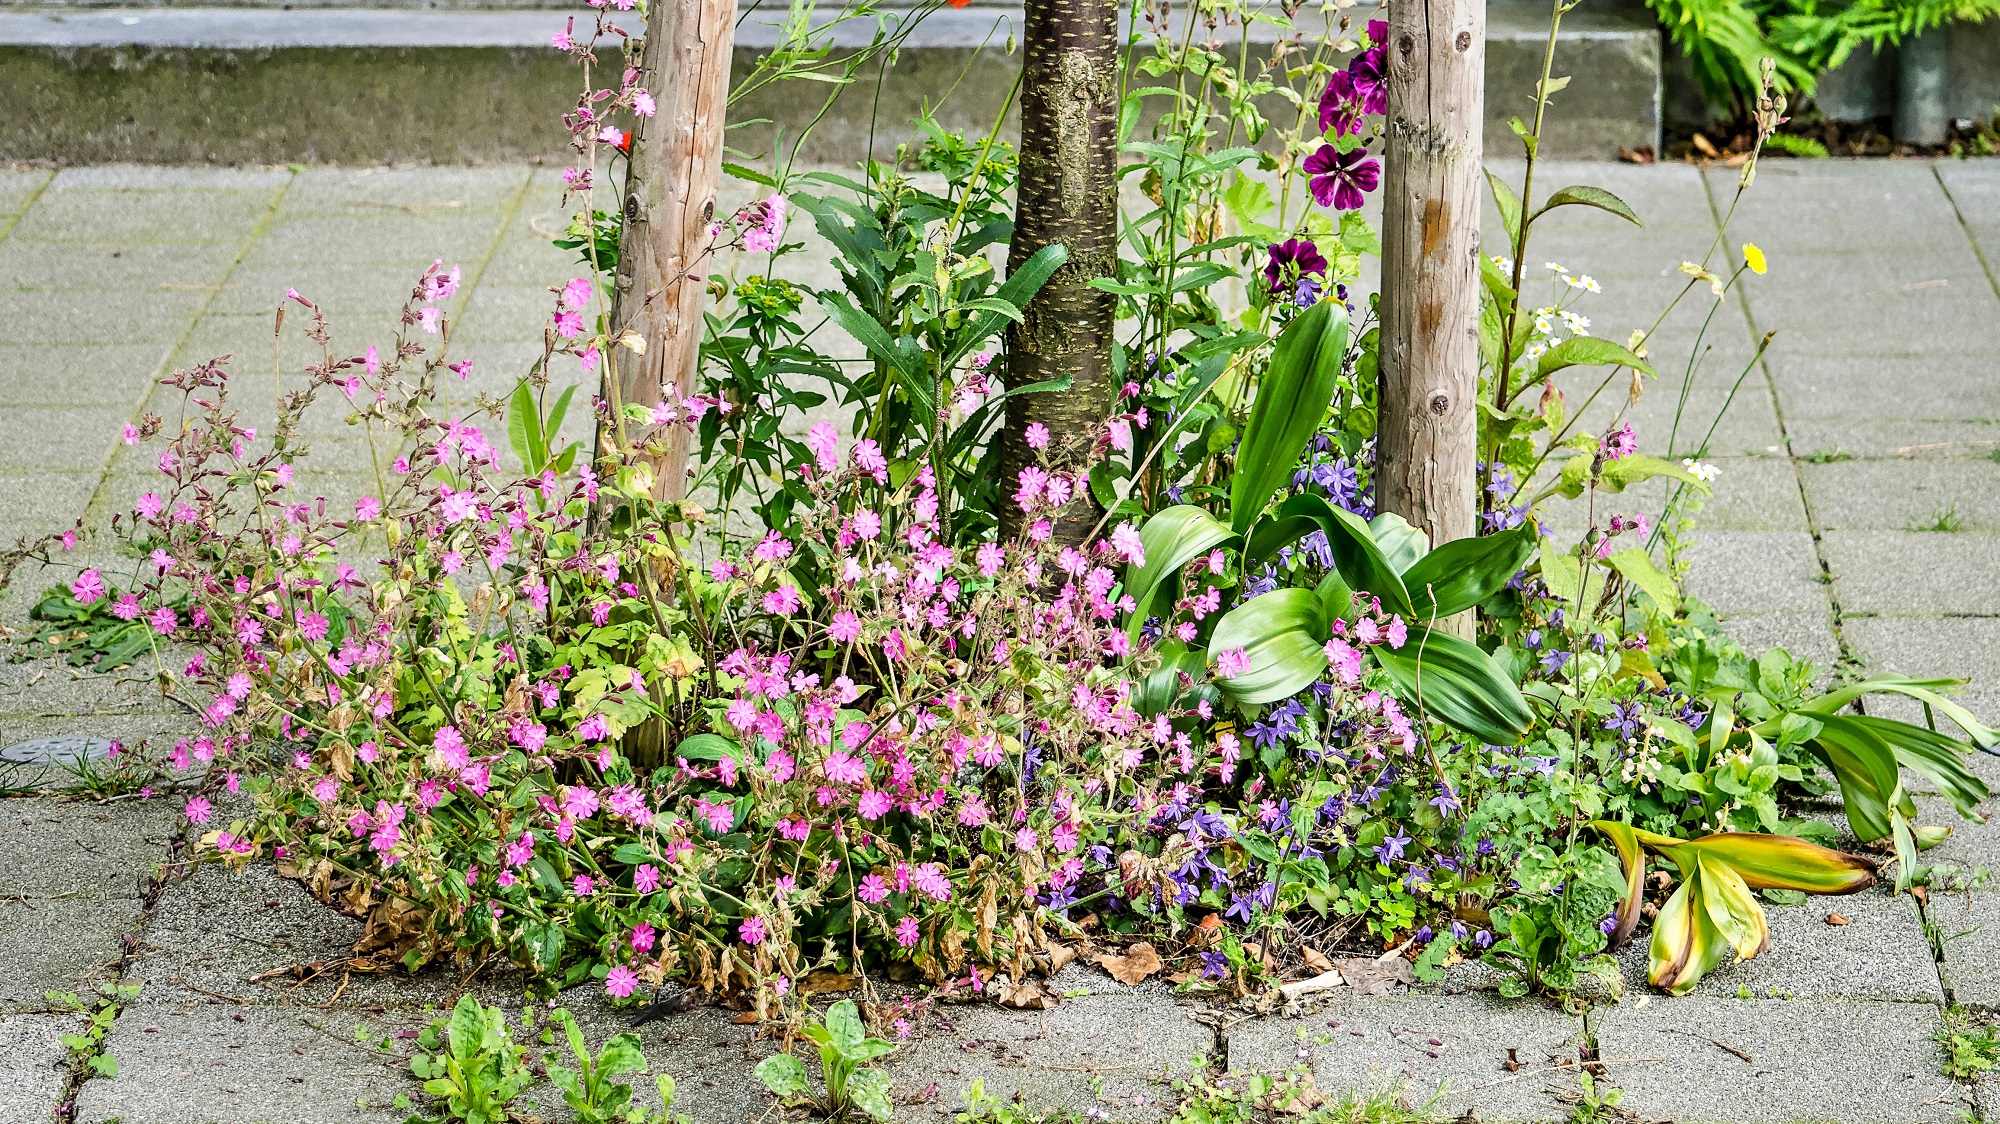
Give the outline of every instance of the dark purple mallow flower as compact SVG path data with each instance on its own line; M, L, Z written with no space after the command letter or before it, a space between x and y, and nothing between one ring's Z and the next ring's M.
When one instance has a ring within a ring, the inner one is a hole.
M1364 204L1364 193L1375 190L1379 183L1380 163L1360 147L1343 154L1331 145L1323 145L1304 161L1303 170L1311 176L1309 187L1316 201L1321 205L1344 211L1357 210Z

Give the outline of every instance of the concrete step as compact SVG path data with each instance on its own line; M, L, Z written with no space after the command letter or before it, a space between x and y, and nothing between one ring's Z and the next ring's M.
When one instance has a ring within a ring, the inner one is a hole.
M574 100L579 78L573 63L549 47L549 37L582 8L349 7L337 1L312 7L0 7L0 139L0 162L217 164L467 162L566 159L567 149L558 114ZM1659 31L1644 11L1571 12L1558 47L1556 72L1574 77L1551 120L1545 154L1609 160L1620 148L1659 143L1661 56ZM1019 59L1004 49L1021 24L1019 5L982 3L932 12L913 33L881 88L875 153L891 151L927 103L947 127L983 131L1011 85ZM1498 156L1519 152L1505 119L1526 112L1546 39L1546 8L1497 3L1489 10L1487 149ZM768 150L775 136L796 137L818 111L828 87L795 82L765 88L734 107L735 147L753 154ZM869 148L873 84L842 99L810 135L800 156L813 162L854 160ZM747 12L739 28L735 66L740 75L776 43L784 9ZM865 42L870 29L850 23L837 30L836 47L851 48Z

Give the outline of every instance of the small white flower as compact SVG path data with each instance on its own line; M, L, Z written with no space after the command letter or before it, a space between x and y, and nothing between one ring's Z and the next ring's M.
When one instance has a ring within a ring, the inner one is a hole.
M1692 475L1703 482L1711 482L1719 476L1720 470L1718 466L1701 462L1691 458L1684 458L1682 462L1683 467Z
M1511 259L1497 255L1492 255L1491 259L1495 266L1503 273L1511 273L1512 265Z
M1549 317L1545 315L1539 315L1535 318L1534 325L1537 331L1545 335L1552 334L1555 330Z
M1602 288L1599 282L1590 275L1583 275L1579 283L1582 288L1591 293L1596 294L1602 292Z
M1575 313L1565 309L1560 315L1566 325L1574 331L1580 334L1592 324L1590 318Z
M1568 269L1560 264L1555 262L1545 262L1545 268L1553 272L1560 274L1565 274L1570 273Z
M1529 361L1536 361L1548 351L1547 344L1540 342L1529 344L1524 350L1523 359Z

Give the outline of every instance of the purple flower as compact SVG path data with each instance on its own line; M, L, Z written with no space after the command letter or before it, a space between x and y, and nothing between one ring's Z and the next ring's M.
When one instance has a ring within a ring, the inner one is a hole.
M1353 74L1342 70L1331 76L1319 99L1319 127L1323 133L1331 131L1333 135L1356 135L1362 131L1364 116L1361 96L1357 90Z
M1380 163L1360 147L1343 154L1331 145L1324 145L1304 161L1303 170L1312 177L1309 183L1311 192L1318 204L1344 211L1360 209L1364 202L1364 193L1375 190L1379 183Z
M1385 49L1387 37L1386 21L1374 20L1367 24L1367 36L1372 45L1351 61L1346 71L1360 100L1362 113L1381 115L1387 112Z
M1382 843L1374 848L1377 857L1384 864L1403 857L1405 847L1413 841L1411 837L1399 834L1386 837Z
M1552 649L1544 654L1541 661L1541 669L1544 674L1551 675L1559 673L1571 657L1571 652Z
M1274 289L1278 286L1280 277L1286 275L1289 266L1292 276L1325 275L1328 265L1313 241L1293 238L1280 243L1274 243L1268 249L1269 259L1264 271L1268 284Z
M1228 973L1227 955L1219 951L1206 951L1200 954L1202 966L1200 971L1204 979L1219 980L1225 978Z
M1622 736L1628 738L1633 737L1644 724L1643 712L1636 700L1616 705L1611 715L1603 724L1603 729L1617 731Z

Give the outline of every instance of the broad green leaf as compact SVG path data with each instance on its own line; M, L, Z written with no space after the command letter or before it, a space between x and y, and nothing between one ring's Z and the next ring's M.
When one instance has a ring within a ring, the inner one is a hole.
M1567 612L1574 616L1594 607L1602 595L1605 578L1604 572L1595 565L1587 565L1579 555L1565 552L1550 538L1540 543L1540 576L1552 594L1563 601Z
M798 1058L789 1054L775 1054L759 1063L755 1069L755 1074L769 1091L782 1098L804 1095L810 1093L811 1087L805 1068Z
M1322 301L1294 317L1277 339L1268 369L1261 380L1239 450L1231 492L1231 530L1240 535L1248 531L1274 493L1289 479L1299 457L1318 428L1334 395L1345 355L1349 328L1345 308L1337 301Z
M1650 365L1626 347L1601 338L1586 336L1577 336L1559 343L1542 356L1537 365L1537 378L1544 378L1557 371L1574 366L1589 366L1612 365L1630 367L1648 375L1657 374Z
M1400 575L1418 622L1444 618L1475 607L1500 590L1525 566L1536 550L1537 540L1533 524L1525 523L1518 527L1489 535L1450 541L1428 553Z
M538 454L543 445L539 438L539 416L528 379L520 379L511 397L506 418L509 443L525 471L532 474L539 471Z
M829 1007L824 1018L824 1023L832 1043L844 1054L867 1038L865 1027L857 1007L852 1000L840 1000Z
M891 1096L891 1080L886 1072L878 1069L865 1069L853 1074L848 1080L847 1091L850 1102L876 1120L886 1122L890 1120L894 1112Z
M1414 619L1415 615L1408 592L1401 579L1399 570L1390 563L1376 542L1370 526L1352 513L1329 504L1319 496L1301 495L1288 500L1277 510L1281 518L1301 515L1313 518L1326 533L1341 576L1352 588L1375 595L1389 611Z
M1872 843L1890 836L1892 828L1890 814L1906 801L1893 748L1872 730L1849 715L1821 715L1821 730L1810 744L1837 778L1851 829L1862 843Z
M1642 454L1635 454L1604 462L1600 474L1599 488L1608 492L1618 492L1636 483L1659 477L1668 477L1689 485L1705 494L1710 491L1709 485L1683 465Z
M691 760L719 761L726 757L742 763L743 751L740 746L726 738L713 733L700 733L682 739L673 750L673 755Z
M1874 693L1902 694L1942 713L1965 732L1974 744L1990 752L2000 746L2000 734L1981 723L1962 705L1940 692L1963 687L1965 680L1942 678L1920 679L1894 675L1877 676L1841 687L1807 704L1806 710L1829 713L1839 712L1855 699Z
M1594 207L1616 215L1642 227L1643 223L1631 208L1611 192L1593 186L1572 186L1560 190L1551 195L1538 210L1531 222L1558 207L1568 205L1584 205Z
M1611 554L1605 561L1625 578L1627 582L1644 592L1663 610L1670 613L1678 611L1680 602L1677 588L1673 580L1655 565L1644 547L1634 547Z
M1170 587L1175 583L1167 580L1193 559L1239 537L1204 509L1191 505L1178 505L1161 511L1147 519L1140 527L1144 566L1128 566L1125 580L1126 590L1134 599L1136 607L1131 616L1131 629L1135 630L1149 616L1151 595L1164 583Z
M1392 512L1382 512L1369 521L1368 525L1371 536L1387 564L1400 575L1408 570L1428 551L1431 545L1425 533L1413 527L1401 516Z
M1928 729L1896 720L1864 715L1843 715L1846 725L1863 727L1889 745L1899 766L1917 772L1933 782L1961 814L1979 820L1978 807L1992 795L1986 782L1969 771L1965 763L1965 750L1961 743Z
M1737 962L1749 959L1764 950L1769 944L1768 924L1764 913L1744 879L1727 865L1702 854L1694 859L1700 869L1703 900L1711 921L1734 951Z
M1488 170L1485 174L1501 219L1509 248L1520 242L1521 203L1517 194L1494 172Z
M1219 619L1209 641L1210 656L1241 649L1249 659L1246 669L1232 678L1215 680L1220 689L1241 704L1259 704L1288 697L1319 678L1328 665L1323 646L1329 637L1329 627L1321 601L1312 590L1290 587L1268 592L1230 610Z
M645 1056L638 1036L630 1032L619 1032L608 1041L600 1053L597 1063L599 1074L619 1074L645 1071L649 1064Z
M1412 626L1406 643L1400 649L1378 644L1369 649L1391 677L1405 702L1421 706L1430 716L1492 745L1516 745L1534 722L1534 716L1517 687L1492 658L1473 644L1441 631Z

